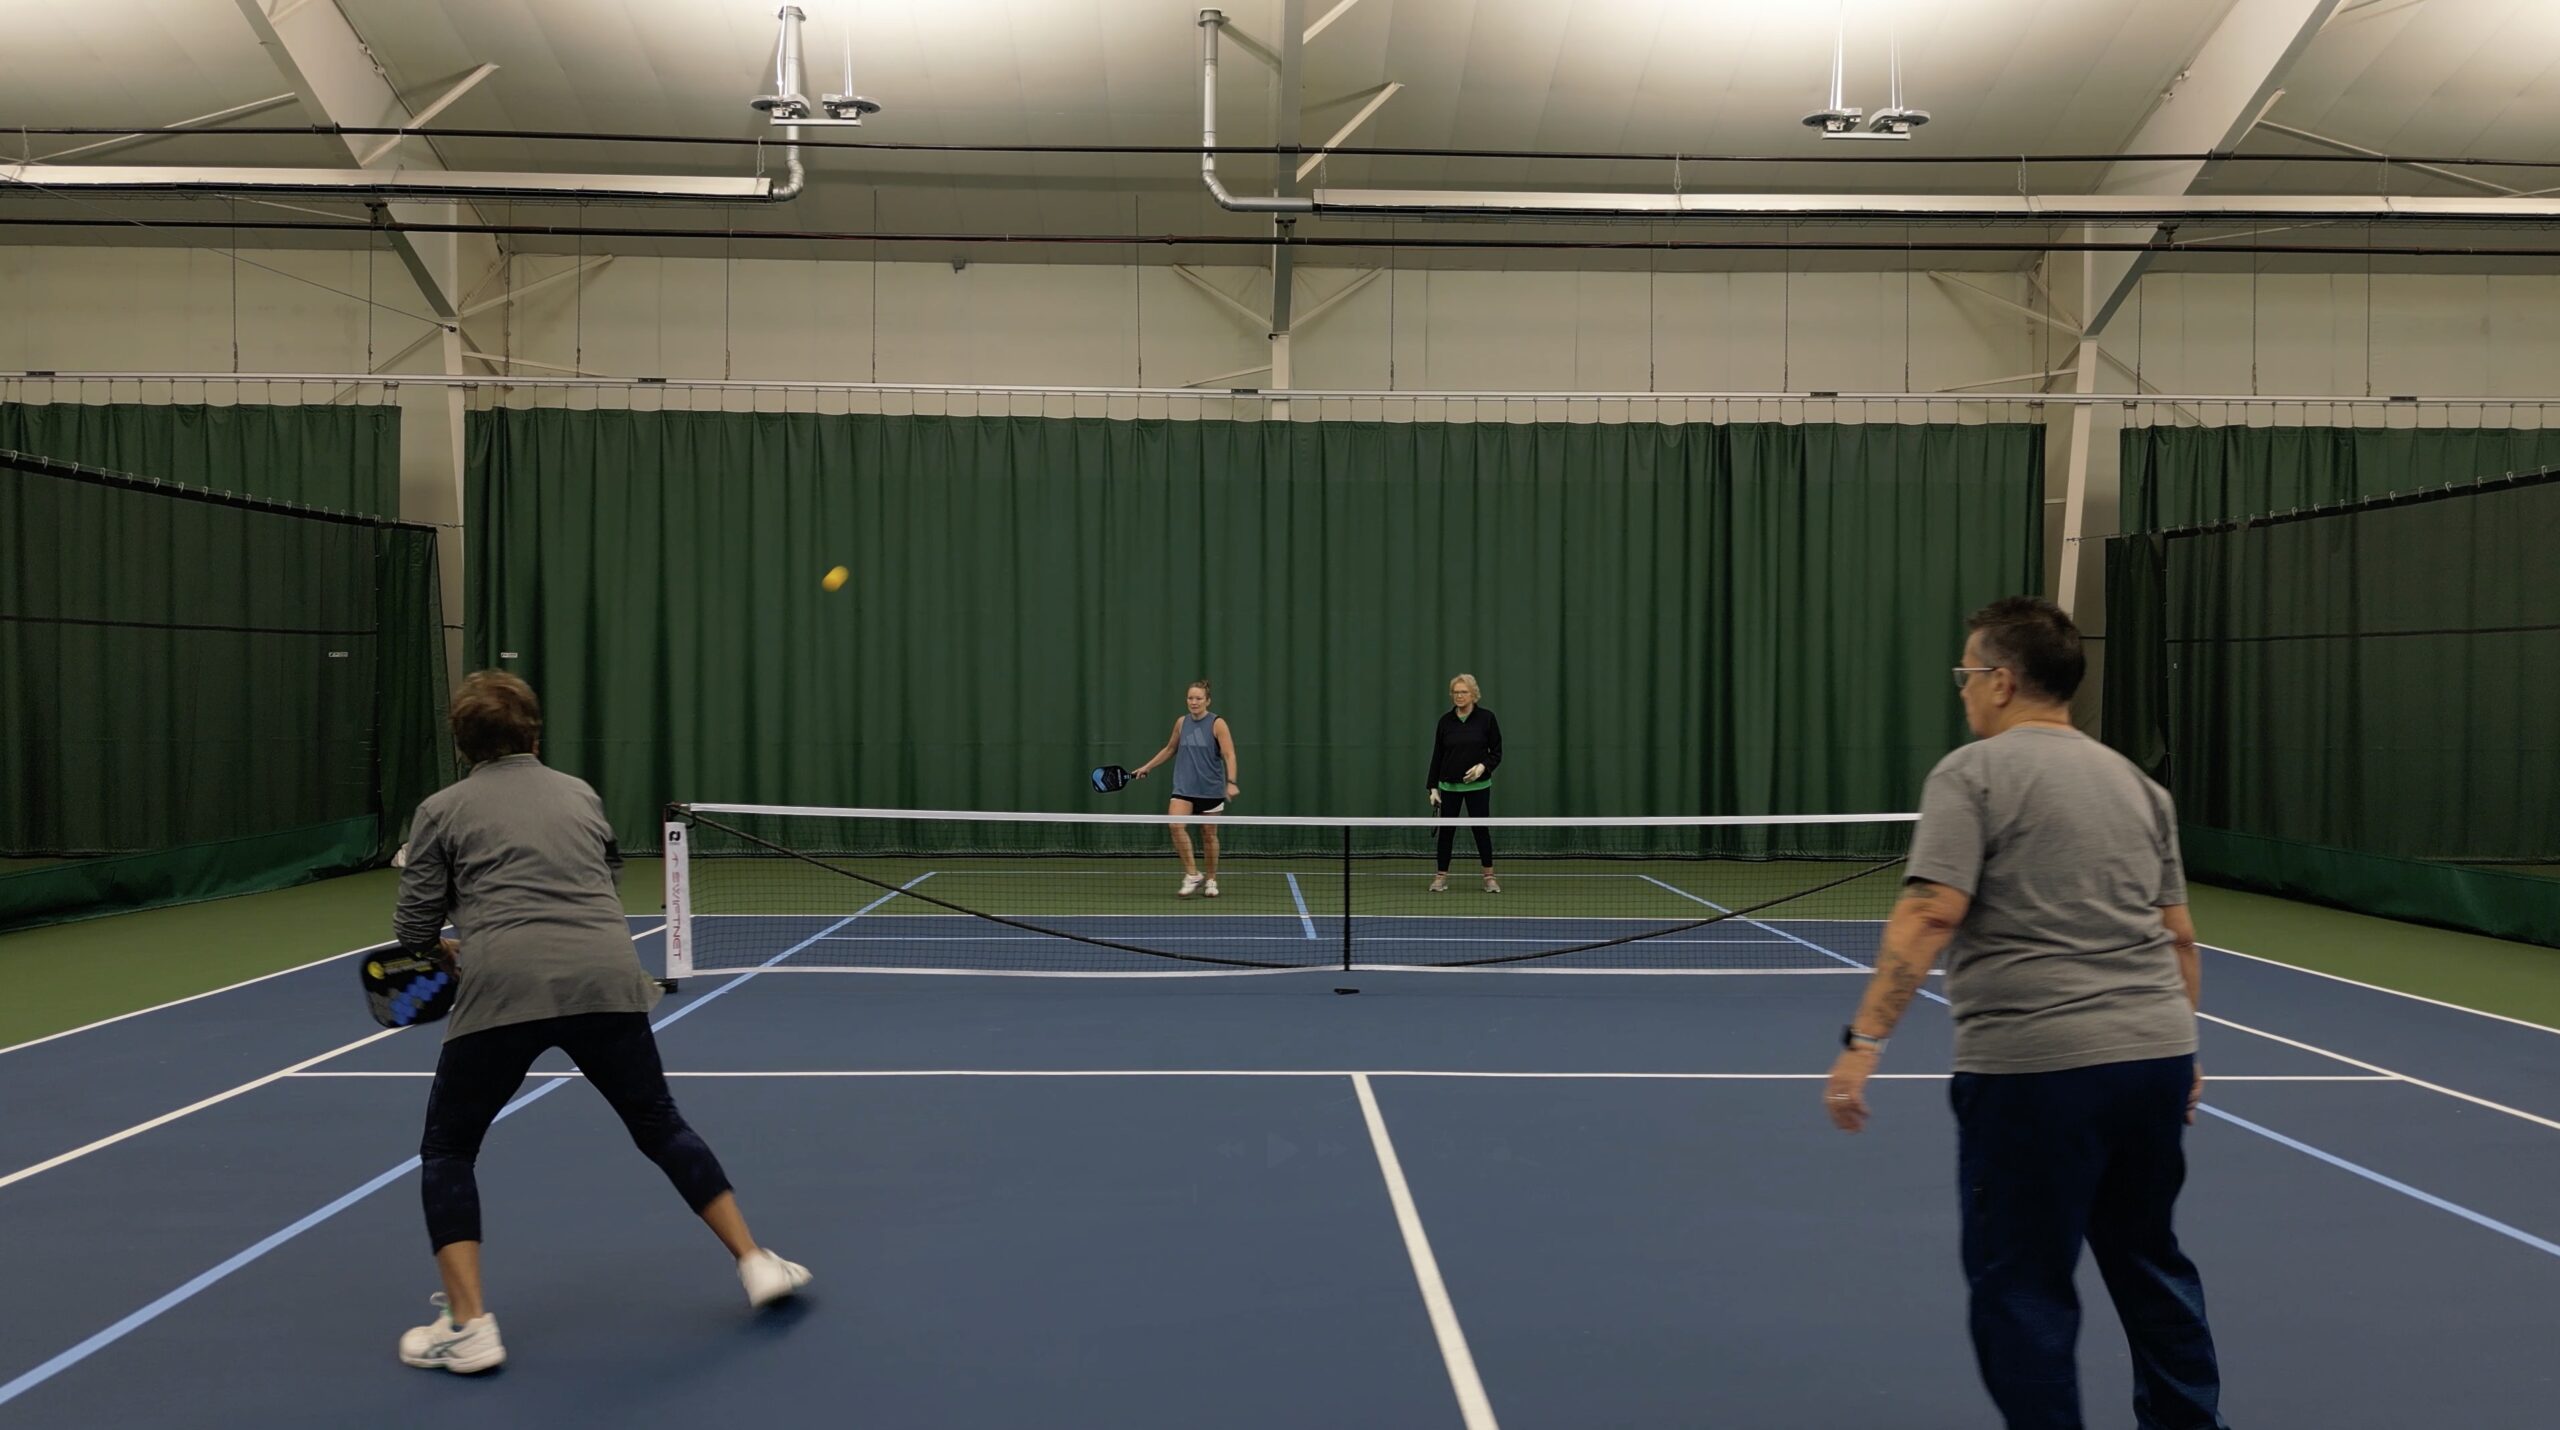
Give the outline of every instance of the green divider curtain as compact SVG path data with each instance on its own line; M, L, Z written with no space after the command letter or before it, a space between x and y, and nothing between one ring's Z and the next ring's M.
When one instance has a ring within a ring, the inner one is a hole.
M389 405L308 405L95 404L65 402L45 404L0 403L0 447L198 487L331 510L387 517L399 515L400 411Z
M2106 553L2111 640L2106 698L2106 738L2170 787L2191 830L2189 867L2199 876L2502 936L2560 943L2560 882L2459 866L2560 865L2560 592L2547 547L2560 522L2560 481L2547 476L2323 512L2115 538Z
M1524 815L1838 812L1907 809L1923 773L1963 732L1947 677L1969 608L2040 584L2041 429L2035 427L1317 424L499 410L470 420L470 659L523 672L546 699L546 758L595 782L626 842L651 847L666 799L917 807L1162 810L1162 783L1104 801L1083 780L1094 764L1139 765L1168 738L1188 680L1207 676L1239 742L1239 813L1424 813L1428 746L1452 674L1475 673L1507 737L1496 811ZM842 592L820 589L834 565L851 568Z
M0 548L13 554L0 573L0 783L0 855L164 855L195 848L219 866L122 868L108 885L120 898L254 882L264 849L280 882L293 882L329 851L359 850L353 864L386 855L416 805L447 773L441 616L433 529L252 502L0 451Z
M2211 427L2128 427L2120 436L2124 531L2146 531L2231 520L2474 482L2511 473L2542 471L2560 464L2560 430L2455 428Z
M2156 534L2115 537L2104 544L2104 573L2108 620L2100 728L2103 738L2162 786L2174 786L2168 735L2169 656L2166 600L2167 540Z
M2548 547L2560 526L2560 483L2548 482L2167 539L2168 747L2184 818L2214 827L2380 854L2454 861L2560 861L2560 586Z

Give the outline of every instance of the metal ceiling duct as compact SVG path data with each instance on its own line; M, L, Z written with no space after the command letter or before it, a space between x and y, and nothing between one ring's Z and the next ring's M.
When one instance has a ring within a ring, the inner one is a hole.
M1200 11L1198 22L1201 31L1203 132L1201 167L1203 181L1212 197L1227 211L1266 214L1310 214L1316 210L1312 200L1296 197L1238 196L1226 189L1216 174L1216 146L1218 94L1219 30L1227 22L1224 13L1211 8Z
M190 193L205 194L288 193L321 197L445 200L508 198L635 203L780 203L799 197L807 184L797 128L787 123L807 110L800 37L804 14L795 4L780 8L775 77L778 93L751 101L783 122L785 177L649 176L485 171L464 173L430 169L345 169L194 166L55 165L40 162L0 163L0 185L78 193ZM796 102L797 112L781 107Z
M1228 211L1344 218L1471 220L1521 219L1608 220L1721 219L1731 221L2043 224L2073 223L2146 225L2420 221L2467 224L2560 224L2560 197L2503 196L2411 197L2373 195L2005 194L1969 196L1832 193L1802 194L1652 193L1318 189L1307 199L1234 195L1217 179L1215 156L1219 31L1228 22L1223 11L1201 10L1203 97L1202 179L1212 197Z

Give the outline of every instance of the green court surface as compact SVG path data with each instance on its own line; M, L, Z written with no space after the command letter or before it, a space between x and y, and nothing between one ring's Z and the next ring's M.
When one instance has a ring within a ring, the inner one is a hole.
M2430 998L2560 1028L2560 950L2388 920L2257 894L2197 886L2191 892L2200 937L2205 943Z
M0 935L0 1048L388 940L397 874L383 869L266 893L119 915ZM637 914L661 909L659 864L653 858L625 868L625 905Z

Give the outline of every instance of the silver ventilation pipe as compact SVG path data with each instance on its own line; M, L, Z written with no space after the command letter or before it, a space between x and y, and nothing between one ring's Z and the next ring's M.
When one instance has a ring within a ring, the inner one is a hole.
M1356 219L1489 220L1710 220L1998 224L2107 223L2136 224L2374 221L2409 221L2459 224L2560 223L2560 198L2528 195L2457 197L2329 195L2141 195L2051 194L1933 195L1836 193L1624 193L1503 191L1318 189L1308 198L1237 196L1225 188L1216 173L1218 33L1228 18L1217 9L1203 9L1198 20L1202 33L1202 179L1212 197L1227 211ZM1843 102L1836 52L1834 109L1807 119L1819 128L1830 118L1846 134L1860 116ZM1880 114L1906 132L1929 116L1900 104L1897 55L1894 106Z
M1200 12L1203 113L1201 171L1207 191L1223 209L1234 212L1277 214L1312 214L1316 207L1311 199L1234 195L1219 181L1216 168L1219 32L1227 17L1217 9L1205 9Z
M808 117L800 37L804 13L794 4L778 11L781 28L775 59L775 93L750 102L782 122L785 177L779 184L768 178L446 171L433 168L332 169L0 163L0 192L16 185L39 191L149 193L290 193L328 197L461 201L502 198L683 203L781 203L798 197L807 186L798 128L787 121Z
M777 11L779 30L774 57L774 92L751 100L751 106L780 122L809 117L811 110L807 97L802 37L805 13L799 6L786 4ZM784 128L786 179L761 197L763 201L778 202L795 198L805 189L806 175L798 143L799 129L786 124Z

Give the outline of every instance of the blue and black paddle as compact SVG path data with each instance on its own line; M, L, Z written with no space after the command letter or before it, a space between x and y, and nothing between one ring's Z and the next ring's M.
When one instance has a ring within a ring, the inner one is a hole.
M450 1012L459 989L459 967L451 951L444 944L420 950L406 949L395 944L368 950L359 959L359 970L370 1016L384 1028L401 1028L439 1021Z
M1146 778L1143 772L1134 773L1115 764L1094 768L1089 777L1094 792L1107 794L1118 792L1134 780Z

